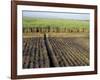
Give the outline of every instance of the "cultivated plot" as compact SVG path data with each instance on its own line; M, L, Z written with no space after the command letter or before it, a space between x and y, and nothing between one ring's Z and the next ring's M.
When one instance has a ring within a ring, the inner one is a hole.
M55 12L37 11L23 11L23 21L22 19L23 25L23 67L24 69L33 68L42 68L59 67L65 67L82 66L89 66L89 28L89 14L81 13L75 13L59 12Z

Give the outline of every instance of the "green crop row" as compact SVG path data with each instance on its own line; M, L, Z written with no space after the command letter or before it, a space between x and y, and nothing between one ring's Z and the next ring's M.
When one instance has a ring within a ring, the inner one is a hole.
M53 27L66 28L64 27L69 28L85 28L89 29L89 21L87 20L70 20L66 19L68 20L64 19L49 19L37 18L39 19L35 18L26 18L24 17L22 21L23 23L23 27L27 28L28 27L42 27L42 28L46 27L44 28L49 27Z

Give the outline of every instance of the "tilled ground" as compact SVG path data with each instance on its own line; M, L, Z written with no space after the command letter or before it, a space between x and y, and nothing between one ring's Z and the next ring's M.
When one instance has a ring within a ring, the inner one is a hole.
M89 64L89 39L86 37L49 37L43 36L45 37L37 37L27 38L23 38L23 68L42 68L55 67L59 67L76 66L88 66Z

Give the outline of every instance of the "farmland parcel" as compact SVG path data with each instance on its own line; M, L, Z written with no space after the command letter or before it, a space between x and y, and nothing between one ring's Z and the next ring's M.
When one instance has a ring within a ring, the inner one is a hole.
M52 18L40 18L28 17L24 16L23 19L23 67L24 69L31 68L44 68L57 67L61 67L78 66L89 66L89 20L75 19L70 19Z

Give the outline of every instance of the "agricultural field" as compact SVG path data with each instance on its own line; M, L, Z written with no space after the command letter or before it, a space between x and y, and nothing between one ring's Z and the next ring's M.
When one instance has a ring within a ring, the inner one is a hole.
M23 25L26 29L27 28L31 27L29 28L34 27L43 27L44 28L49 27L54 28L52 27L56 28L55 27L63 28L67 27L65 28L87 28L88 30L89 26L89 20L78 20L64 19L49 19L41 18L43 19L39 18L32 18L24 17L23 20Z
M52 32L62 33L69 32L89 32L89 21L87 20L74 20L66 19L68 20L64 19L43 19L39 18L41 19L27 18L23 18L23 33L27 33L38 32L42 33L49 32L49 33Z
M40 68L45 67L49 67L50 66L50 62L48 54L46 48L45 43L43 37L40 38L40 37L36 38L32 38L24 39L23 46L23 67L26 68L35 68L42 67Z
M25 38L23 44L23 67L26 68L40 68L53 67L57 67L74 66L85 66L89 65L89 46L87 46L88 40L88 38L86 37L76 37L78 38L74 37L46 37L47 36L43 37L45 38L41 37ZM77 41L78 39L78 43Z
M89 66L89 20L80 20L62 19L52 19L30 18L25 18L27 17L23 18L23 67L24 69L31 68L43 68L58 67L62 67L85 66Z

